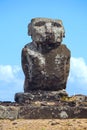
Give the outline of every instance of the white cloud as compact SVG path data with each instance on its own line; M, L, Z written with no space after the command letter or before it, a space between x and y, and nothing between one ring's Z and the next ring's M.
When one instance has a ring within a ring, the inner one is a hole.
M4 65L0 65L0 81L2 81L8 83L16 81L19 79L18 74L19 73L21 72L21 68L18 66Z
M86 83L87 85L87 66L83 58L76 58L72 57L71 59L70 68L70 74L69 78L72 82L76 82L74 81L78 80L78 82L82 83Z
M0 81L8 82L14 78L14 76L12 68L10 65L5 65L7 66L0 65Z
M12 100L13 101L14 100L14 96L16 92L24 91L23 90L23 88L24 76L22 72L22 70L20 66L16 66L6 65L0 65L0 100Z
M70 68L70 72L67 85L68 88L67 89L71 95L72 94L76 93L83 94L87 94L87 65L85 61L82 57L79 58L71 57Z

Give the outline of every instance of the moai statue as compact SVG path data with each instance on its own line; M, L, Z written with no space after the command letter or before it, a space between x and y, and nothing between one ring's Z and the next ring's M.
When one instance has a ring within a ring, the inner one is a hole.
M21 58L22 64L22 68L25 75L24 88L24 92L28 92L31 90L39 90L52 91L56 91L61 90L66 88L67 80L69 74L70 64L70 52L66 45L62 44L61 43L63 39L64 36L65 38L65 33L63 25L61 20L52 19L44 18L36 18L32 19L28 26L28 35L31 36L32 40L32 42L27 44L22 50L22 54Z

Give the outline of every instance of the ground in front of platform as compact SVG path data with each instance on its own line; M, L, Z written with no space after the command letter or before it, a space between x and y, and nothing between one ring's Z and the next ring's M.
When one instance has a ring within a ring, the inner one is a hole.
M87 130L87 119L33 119L35 120L31 119L23 119L11 120L13 121L6 119L8 120L0 120L0 130Z

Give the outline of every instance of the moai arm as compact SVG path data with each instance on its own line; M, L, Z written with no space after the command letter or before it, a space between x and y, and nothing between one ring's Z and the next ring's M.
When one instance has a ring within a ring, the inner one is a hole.
M65 68L65 79L67 83L68 75L69 77L70 65L70 61L71 53L67 47L67 56Z
M30 56L28 53L29 50L27 46L26 46L22 49L21 60L22 64L21 62L22 66L22 68L25 76L24 87L24 92L28 92L29 86L30 84L29 83L31 82L32 78L32 65L30 64L32 64Z
M27 51L27 47L26 46L22 49L21 60L22 64L21 62L23 71L27 78L29 78L29 74L28 76L29 72L28 74L29 70L29 57Z

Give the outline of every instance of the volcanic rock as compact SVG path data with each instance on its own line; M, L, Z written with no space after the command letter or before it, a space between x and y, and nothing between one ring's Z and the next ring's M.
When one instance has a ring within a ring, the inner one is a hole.
M61 90L66 88L67 79L69 74L70 64L70 52L66 45L62 44L61 45L62 40L65 35L65 31L61 20L55 20L44 18L34 18L36 19L32 19L30 24L28 26L28 33L31 37L33 41L32 42L27 44L22 50L22 56L21 58L23 71L25 75L24 90L24 92L28 92L31 90L41 90L52 91L56 91Z

